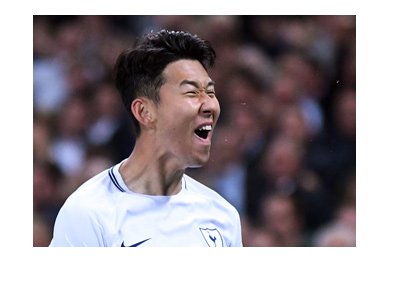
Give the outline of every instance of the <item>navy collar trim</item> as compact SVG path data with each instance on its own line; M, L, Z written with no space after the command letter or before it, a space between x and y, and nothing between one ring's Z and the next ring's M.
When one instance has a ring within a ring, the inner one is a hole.
M115 166L114 166L108 170L108 174L109 174L111 180L116 187L122 192L126 192L121 186L118 182L113 171Z

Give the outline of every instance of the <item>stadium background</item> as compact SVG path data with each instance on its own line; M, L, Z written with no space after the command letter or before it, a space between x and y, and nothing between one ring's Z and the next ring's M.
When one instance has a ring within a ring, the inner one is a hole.
M190 31L210 41L217 52L217 63L210 76L217 82L216 90L221 106L221 117L215 133L213 148L209 162L204 168L188 170L188 174L216 190L235 206L241 214L244 246L355 246L356 230L356 189L355 184L356 146L355 61L356 17L343 16L33 16L33 246L47 246L51 238L52 227L58 211L68 195L87 178L127 157L135 140L128 117L113 86L111 72L116 56L124 49L131 46L137 35L162 28Z

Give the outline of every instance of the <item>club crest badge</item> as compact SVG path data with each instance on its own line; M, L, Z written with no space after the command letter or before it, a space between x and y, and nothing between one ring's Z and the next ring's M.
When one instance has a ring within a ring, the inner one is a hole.
M211 247L223 247L223 240L221 235L217 229L216 228L212 229L208 228L199 228L203 237L210 248Z

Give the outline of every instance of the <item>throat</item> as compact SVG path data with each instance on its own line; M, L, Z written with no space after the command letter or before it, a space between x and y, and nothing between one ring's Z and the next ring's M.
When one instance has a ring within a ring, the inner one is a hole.
M162 195L173 195L178 193L181 189L181 182L184 172L184 170L176 167L173 163L173 160L169 154L165 154L158 159L156 177L154 178L156 182L159 182L160 189L159 190Z
M146 181L145 185L144 192L149 195L162 196L168 196L175 195L179 193L182 187L182 181L183 173L177 173L172 176L166 176L166 173L159 173L154 176L150 179Z
M148 158L145 161L139 160L140 156L139 154L138 157L132 156L128 158L126 162L121 166L120 170L123 180L130 190L136 193L159 196L167 196L174 195L180 192L181 188L181 183L184 172L184 169L178 167L171 156L165 154L157 157Z

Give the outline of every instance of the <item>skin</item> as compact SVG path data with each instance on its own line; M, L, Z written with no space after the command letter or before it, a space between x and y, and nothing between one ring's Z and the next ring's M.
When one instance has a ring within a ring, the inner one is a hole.
M211 140L213 131L209 132L207 139L202 139L193 132L201 125L210 124L214 129L220 113L220 106L215 94L214 84L207 72L199 62L194 60L179 60L166 66L162 74L166 81L160 89L160 102L157 104L147 98L139 97L132 102L131 111L140 123L141 133L136 142L134 150L127 160L120 166L120 172L125 183L133 192L150 195L175 195L181 190L181 180L186 168L203 166L208 160L210 155Z

